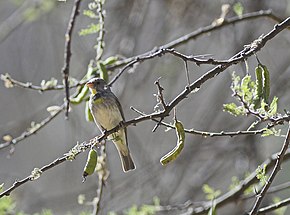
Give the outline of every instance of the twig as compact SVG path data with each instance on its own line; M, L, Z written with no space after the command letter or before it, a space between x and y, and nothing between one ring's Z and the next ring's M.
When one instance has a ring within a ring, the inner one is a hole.
M248 177L239 183L235 188L231 190L219 197L215 200L216 206L216 208L219 208L229 203L239 200L241 195L243 194L245 190L253 184L259 181L256 177L256 171L253 171ZM182 215L189 215L204 214L208 212L212 205L212 201L207 201L200 205L202 206L194 207L190 206L187 208L187 212L186 212ZM275 153L262 163L261 166L267 165L267 169L266 170L267 172L274 166L277 159L277 153ZM290 149L288 149L285 154L283 162L290 159Z
M65 46L64 59L64 63L61 73L62 71L64 82L65 91L66 99L66 109L65 116L68 117L69 107L70 100L69 95L69 80L68 82L69 74L69 67L71 56L71 39L73 30L77 15L79 14L79 9L81 1L82 0L75 0L74 5L72 11L67 29L65 36Z
M285 183L274 186L269 188L267 192L267 194L270 194L285 190L290 188L290 182L285 182ZM251 198L255 198L256 196L256 194L252 194L250 195L244 196L240 199L242 200L246 200Z
M277 203L264 207L260 209L259 209L257 214L267 214L267 213L275 210L282 207L286 206L290 204L290 198L286 198L288 199L285 199Z
M187 86L190 86L190 80L189 76L188 65L187 60L184 60L185 69L187 81Z
M99 156L102 160L100 162L98 158L98 162L100 163L100 168L100 169L97 170L98 174L98 182L97 195L94 199L93 204L94 202L93 214L96 215L99 213L100 205L102 196L103 188L108 177L108 172L106 162L106 149L104 144L101 148L101 155Z
M14 79L8 74L1 74L1 80L3 80L5 84L6 82L10 88L15 86L23 88L28 89L36 90L42 92L56 90L61 90L65 89L65 86L63 85L56 85L40 86L34 85L30 82L22 82ZM79 86L83 86L88 80L83 80L85 81L80 81L74 84L69 86L70 89L75 88Z
M208 26L202 27L188 34L184 35L179 38L159 47L161 48L168 49L179 46L191 40L195 39L200 36L208 33L222 28L226 26L235 24L240 22L258 18L263 17L267 17L277 22L281 22L282 20L273 14L271 10L262 10L257 12L247 13L240 16L237 16L226 19L218 25L209 24ZM108 70L112 70L120 67L132 62L141 57L149 55L157 49L152 50L136 56L119 61L115 64L107 67Z
M201 131L194 129L184 129L185 133L186 133L203 136L204 137L222 137L227 136L231 137L243 135L253 135L262 134L265 130L265 128L263 128L259 130L243 131L233 131L229 132L223 131L217 132ZM162 122L160 124L168 128L175 129L174 125L168 123ZM139 114L143 116L146 116L146 114L131 106L130 109L131 109ZM159 121L160 120L152 119L151 120L158 123Z
M93 139L94 141L86 145L85 149L89 148L99 143L109 135L116 132L121 128L127 127L130 125L135 125L140 122L153 119L160 118L167 116L171 110L179 104L182 100L186 98L188 94L195 89L200 87L203 83L219 74L220 73L230 66L241 61L246 58L252 55L256 52L260 50L266 43L268 41L275 37L276 35L284 29L289 26L290 22L290 17L281 23L275 26L275 28L263 37L259 39L259 43L256 42L256 47L246 47L240 52L231 58L228 64L218 66L209 71L194 82L171 101L167 106L167 110L142 116L136 118L122 123L112 129L97 137ZM244 184L242 183L238 188L231 192L226 195L222 195L223 199L217 199L216 203L221 205L226 203L233 198L240 195L244 190ZM0 198L5 195L9 195L11 191L22 185L30 180L30 176L27 178L22 180L20 184L17 183L0 194ZM44 167L40 169L42 172L47 170L56 165L52 164L49 164L48 167ZM65 156L66 157L59 158L62 160L55 162L58 164L63 162L69 157ZM254 182L256 178L256 174L254 174L253 178L250 182L244 181L246 183ZM199 213L205 211L205 208L199 209L195 212ZM210 204L206 210L208 210L212 203L211 201ZM286 154L286 155L290 154L289 149ZM288 156L284 156L284 160L287 159ZM286 120L282 116L281 119ZM79 151L75 156L79 154ZM270 167L269 163L268 165L269 169Z
M26 131L25 131L19 136L15 138L10 141L4 142L0 144L0 150L9 146L14 146L18 143L26 138L27 138L32 135L35 134L52 120L64 110L65 105L63 103L63 105L58 108L58 109L53 112L46 118L39 123L38 123L36 128L34 129L32 128Z
M283 160L284 156L287 151L289 145L290 137L290 123L289 125L286 137L283 145L281 150L277 155L276 163L272 172L269 178L259 194L257 196L256 201L254 205L249 214L250 215L256 215L258 212L259 207L267 191L271 185L278 172L281 168L281 164Z
M97 5L97 10L99 21L99 35L97 39L97 47L96 52L97 50L96 56L95 62L96 60L96 62L100 60L101 59L104 47L104 39L105 33L104 22L103 5L101 0L98 0L96 1Z

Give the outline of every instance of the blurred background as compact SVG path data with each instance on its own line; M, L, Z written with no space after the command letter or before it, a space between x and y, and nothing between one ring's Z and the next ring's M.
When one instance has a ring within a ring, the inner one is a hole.
M152 204L153 197L158 197L162 205L181 204L188 200L199 202L206 199L202 189L203 184L207 184L226 193L234 175L243 180L246 173L254 171L261 162L281 148L283 137L269 137L251 136L203 138L199 136L187 135L184 150L177 160L164 167L159 162L160 158L176 145L176 136L173 130L166 132L164 127L159 127L155 133L150 132L155 124L149 121L128 128L128 137L130 148L137 166L135 172L123 173L116 149L111 142L107 142L107 158L110 174L103 192L101 203L101 214L106 214L110 211L121 212L133 205ZM72 7L73 1L62 2L53 0L9 0L0 2L0 74L8 73L17 80L40 85L42 80L48 80L53 77L62 83L61 69L63 65L64 37ZM138 55L211 23L221 15L221 6L226 3L233 5L237 1L147 0L107 0L104 8L106 11L105 24L106 33L104 58L117 54L126 57ZM9 157L9 147L0 151L0 181L6 189L16 180L28 176L34 167L41 167L64 154L77 143L95 137L99 132L95 124L85 120L84 103L73 105L67 121L63 113L34 135L17 144L14 153ZM88 178L86 182L82 184L82 170L86 160L87 153L83 153L72 162L66 162L44 173L39 180L27 183L15 191L12 196L16 201L17 208L26 213L40 212L44 208L50 209L56 214L77 214L92 207L78 204L78 196L83 193L89 202L95 195L97 187L97 174ZM112 90L120 100L127 120L139 116L129 108L132 106L147 113L151 113L156 103L154 81L159 77L164 90L165 99L169 102L183 90L186 83L183 60L168 55L139 64L132 73L126 72L114 85ZM177 106L177 115L185 127L208 131L231 131L244 130L253 122L253 118L235 117L223 111L223 104L235 101L231 96L231 73L234 71L242 77L245 73L244 65L240 64L228 69L217 77L205 83L197 93L192 94ZM62 105L65 91L51 91L40 93L36 91L16 87L7 90L2 82L0 86L0 136L9 135L16 137L29 127L32 121L38 122L49 115L45 108L54 105ZM260 18L225 27L176 48L180 52L190 55L209 54L218 59L227 59L257 38L271 30L276 22L267 18ZM285 30L267 44L258 54L261 61L268 66L271 73L271 96L279 96L279 110L288 109L290 96L286 93L289 89L290 67L290 41L289 32ZM82 78L86 71L89 61L95 57L95 36L79 36L78 32L92 21L81 13L77 19L72 40L72 57L70 67L70 75L77 79ZM244 13L267 9L271 9L278 17L285 18L290 15L290 0L262 1L242 1ZM253 200L237 204L231 204L218 210L221 215L239 214L250 209L253 205ZM213 67L204 65L199 67L189 62L190 78L192 82ZM289 181L290 175L288 161L273 183L277 184ZM282 198L289 197L289 190L267 196L262 205L271 204L273 195ZM247 60L252 76L257 62L253 57ZM88 8L89 0L82 0L81 11ZM172 122L172 115L164 121ZM228 17L236 15L230 10ZM287 130L282 126L282 134Z

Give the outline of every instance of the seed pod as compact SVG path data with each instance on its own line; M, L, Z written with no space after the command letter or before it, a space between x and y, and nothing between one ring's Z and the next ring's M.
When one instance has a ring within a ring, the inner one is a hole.
M263 70L261 66L259 64L259 66L255 68L256 80L256 96L254 102L254 107L255 109L259 108L260 103L263 95Z
M165 165L172 161L176 159L181 152L184 146L185 137L185 133L183 125L180 121L176 120L175 121L175 127L177 138L177 142L175 147L169 152L160 159L160 163L163 165Z
M87 122L93 121L94 120L89 107L89 101L86 101L85 106L85 117Z
M270 89L270 75L268 70L266 66L265 65L261 65L263 69L263 92L264 100L267 104L269 103Z
M97 152L93 149L92 148L89 152L87 159L86 165L85 165L83 173L83 182L84 182L87 176L93 174L95 170L97 162Z

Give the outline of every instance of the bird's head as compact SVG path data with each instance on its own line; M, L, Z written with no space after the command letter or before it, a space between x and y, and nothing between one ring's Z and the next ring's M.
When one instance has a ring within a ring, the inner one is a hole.
M107 84L103 79L99 78L94 78L90 80L86 83L87 87L89 87L90 91L94 94L98 93L96 92L101 92L105 90L106 90L107 86Z

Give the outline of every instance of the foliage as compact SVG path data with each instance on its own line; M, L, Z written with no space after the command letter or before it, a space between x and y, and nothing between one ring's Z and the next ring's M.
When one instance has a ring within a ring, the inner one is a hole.
M204 184L202 188L202 189L205 194L206 199L209 200L213 200L217 198L221 193L221 191L220 190L216 190L212 187L207 184Z

